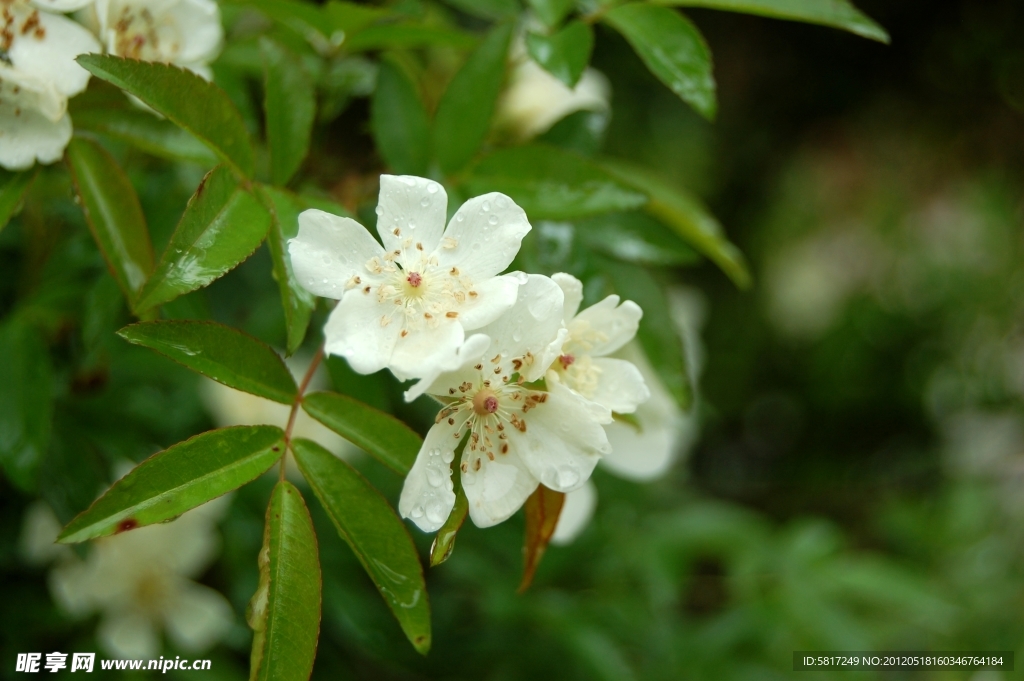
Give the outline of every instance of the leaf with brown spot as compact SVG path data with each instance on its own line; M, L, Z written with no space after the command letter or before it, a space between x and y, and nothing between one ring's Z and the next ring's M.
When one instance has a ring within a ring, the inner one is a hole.
M526 527L523 551L524 555L524 571L522 580L517 593L524 593L532 583L536 570L555 530L565 499L564 493L551 490L543 485L539 485L532 495L528 498L525 505L526 519Z

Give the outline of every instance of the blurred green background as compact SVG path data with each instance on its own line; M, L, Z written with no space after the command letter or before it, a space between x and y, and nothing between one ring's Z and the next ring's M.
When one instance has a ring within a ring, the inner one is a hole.
M599 503L594 520L573 544L550 548L529 593L518 594L522 516L487 531L464 528L451 561L427 573L435 626L433 650L423 659L413 651L367 577L314 504L324 575L324 610L314 679L789 679L793 650L1021 650L1024 635L1024 229L1024 4L1010 0L864 0L857 5L890 31L890 47L824 28L697 10L690 12L714 51L720 98L718 122L706 123L653 79L619 36L600 28L593 63L612 83L612 114L601 149L649 165L703 197L751 262L755 285L740 292L710 263L666 270L666 278L700 291L705 299L699 442L665 477L651 484L630 483L598 471ZM108 481L116 461L139 459L214 424L198 395L200 378L112 335L130 318L72 203L66 175L47 169L34 187L36 202L0 234L0 316L17 308L33 325L7 325L0 341L3 356L27 356L31 362L0 367L0 380L26 370L51 375L55 398L53 433L39 477L39 491L63 522L85 507ZM28 496L0 477L0 678L20 678L7 663L21 651L96 650L95 619L71 620L51 601L45 568L27 564L19 547ZM238 492L221 527L224 551L200 580L224 593L236 607L237 627L212 653L211 679L245 679L250 636L242 615L257 581L256 559L271 482L262 479ZM283 321L264 249L231 276L176 302L182 316L210 316L283 346ZM375 197L350 185L381 169L367 135L368 104L356 73L339 85L341 113L328 128L311 164L311 175L332 179L336 199L358 196L361 212L372 211ZM167 242L179 209L203 174L199 168L161 164L126 150L158 250ZM333 362L335 384L398 412L422 432L432 420L428 409L401 405L399 387L382 380L362 385ZM549 272L571 265L582 243L555 253L535 229L523 256ZM858 678L995 680L1020 677L1021 672L858 672ZM360 467L393 500L402 482L368 459ZM851 675L803 672L807 680ZM413 532L425 553L430 538Z

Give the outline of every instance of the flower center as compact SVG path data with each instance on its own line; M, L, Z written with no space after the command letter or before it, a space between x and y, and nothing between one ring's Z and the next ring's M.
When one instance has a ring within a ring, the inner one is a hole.
M415 288L420 286L422 282L422 276L417 272L411 272L408 276L406 280L410 286Z
M563 370L568 369L569 366L573 364L576 360L575 356L571 354L562 354L558 359L558 360L562 366Z
M499 405L498 399L490 389L484 388L476 393L472 400L473 408L475 413L482 416L495 413L498 409Z

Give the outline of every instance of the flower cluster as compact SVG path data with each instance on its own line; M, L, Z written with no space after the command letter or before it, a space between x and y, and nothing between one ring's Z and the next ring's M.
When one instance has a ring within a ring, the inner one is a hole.
M298 236L290 242L290 255L298 281L315 294L339 300L324 329L326 352L342 356L359 372L370 373L387 367L401 380L419 379L405 394L408 401L427 393L439 402L439 411L406 480L399 502L399 512L426 532L441 528L456 503L452 465L457 468L474 523L485 528L508 519L541 484L555 491L570 492L584 487L598 462L613 450L606 427L614 425L616 414L632 414L651 394L637 365L614 354L635 336L642 313L636 304L613 295L583 310L583 284L572 275L501 274L512 262L531 227L523 210L507 196L495 192L468 200L445 226L448 196L438 183L422 178L383 175L377 211L379 243L358 222L312 209L300 214Z
M0 0L0 167L18 171L32 166L35 162L50 163L59 159L71 138L72 124L67 112L68 99L85 90L90 75L74 61L79 54L105 51L117 56L176 64L210 79L208 62L216 56L223 38L218 5L212 0ZM79 22L65 15L74 11Z

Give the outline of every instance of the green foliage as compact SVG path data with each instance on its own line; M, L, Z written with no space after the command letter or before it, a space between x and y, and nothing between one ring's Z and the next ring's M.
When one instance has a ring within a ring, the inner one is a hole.
M0 362L0 464L5 476L23 490L32 490L35 486L38 469L45 454L50 437L53 403L50 359L48 350L36 331L22 318L7 318L0 326L0 354L5 360Z
M788 20L800 21L842 29L863 37L886 43L890 42L888 34L884 29L845 0L651 0L656 4L689 7L699 7L738 12Z
M463 48L473 47L477 41L472 35L460 30L448 27L408 23L409 24L391 24L384 26L370 26L358 32L346 41L345 46L350 52L360 52L383 49L410 49L428 47L440 47Z
M636 208L646 203L646 197L589 160L575 153L552 147L532 145L502 149L489 154L471 169L471 173L465 184L467 191L474 195L492 191L498 191L509 195L534 219L565 219Z
M474 157L488 133L498 97L503 83L508 49L514 26L506 23L498 25L469 57L449 84L438 105L434 123L433 148L442 171L449 174L459 171Z
M35 176L35 169L27 171L15 172L0 170L0 232L4 228L10 219L17 211Z
M532 10L543 23L550 28L557 26L569 13L573 9L573 4L572 0L528 0L528 3Z
M526 43L530 56L550 73L570 87L575 87L589 62L594 40L593 29L582 21L574 21L547 37L536 33L529 33L526 38Z
M302 405L305 411L313 417L362 449L396 472L405 475L410 470L423 440L404 423L390 415L379 411L349 396L330 392L319 392L305 396Z
M297 282L288 253L287 241L298 234L298 215L306 206L302 205L299 198L282 190L267 187L262 190L267 204L273 206L273 219L267 239L268 248L272 259L272 271L279 289L285 317L287 353L292 354L300 347L305 336L311 314L316 302L315 297Z
M604 20L624 36L652 73L675 93L707 119L713 120L717 109L715 80L712 73L711 54L698 29L686 18L677 12L667 8L643 3L632 3L613 8L604 15Z
M414 545L404 525L384 498L353 468L312 441L297 439L291 444L299 467L342 538L349 546L375 584L413 646L423 655L429 651L431 643L430 608L422 568Z
M75 129L103 134L127 143L143 151L167 160L191 162L208 168L218 164L218 157L210 148L186 130L165 119L156 118L151 113L133 108L117 108L106 107L87 109L73 113Z
M283 456L283 432L278 428L267 426L242 426L217 430L196 436L152 456L114 484L107 492L66 526L57 539L64 543L75 543L174 519L187 511L248 483L267 470Z
M203 141L226 163L243 176L252 176L254 163L253 154L248 134L237 110L223 90L186 70L164 64L123 59L112 55L81 55L77 62L94 75L121 88Z
M316 536L308 510L298 488L283 480L275 486L266 514L263 547L259 555L260 580L247 612L247 619L254 632L251 660L250 681L304 680L310 676L316 654L320 626L322 584Z
M264 70L264 103L266 134L270 151L270 179L276 185L285 185L300 167L308 152L316 110L315 92L312 80L299 58L274 41L265 38L260 41Z
M227 386L285 404L291 404L296 397L297 387L287 367L274 350L255 338L232 328L212 322L188 321L154 321L135 324L122 329L117 333L128 342L150 348L197 372L207 376Z
M127 177L110 154L94 142L81 138L72 140L67 149L68 162L77 193L82 203L84 213L98 247L130 306L136 310L142 288L154 266L153 249L140 204L134 189Z
M442 527L438 530L430 550L430 567L436 567L449 559L453 553L458 532L464 523L469 511L468 500L461 482L461 475L454 475L452 479L456 496L454 507Z
M383 157L394 174L427 175L430 159L430 123L428 114L418 93L416 83L396 59L383 58L378 73L377 87L372 100L371 111L371 123L375 141Z
M271 215L253 193L240 183L226 166L218 166L205 177L189 203L156 269L145 285L138 299L138 310L143 311L172 300L184 294L207 285L233 268L250 256L265 238L270 227Z

